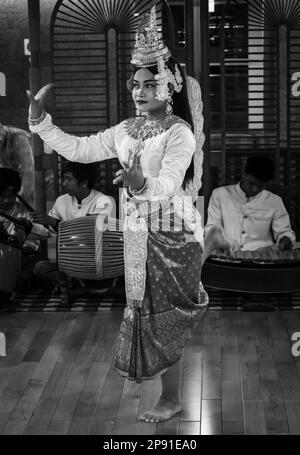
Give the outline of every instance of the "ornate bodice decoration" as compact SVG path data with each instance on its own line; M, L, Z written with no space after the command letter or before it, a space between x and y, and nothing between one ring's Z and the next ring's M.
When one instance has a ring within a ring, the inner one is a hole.
M127 120L125 128L128 135L136 140L140 140L144 141L150 138L160 134L167 130L174 122L174 120L179 118L173 115L171 116L165 116L159 119L155 119L151 120L144 117L137 117L131 118Z
M150 212L152 217L151 220L159 216L159 210L160 202L152 202L149 207L147 200L144 204L139 203L131 198L126 191L127 199L123 204L125 216L126 230L124 228L125 258L126 290L127 300L131 302L138 307L142 305L145 290L146 276L147 245L148 233L148 226L146 221ZM167 115L160 119L150 120L144 117L139 117L128 119L125 123L125 130L129 137L133 139L129 149L128 164L131 165L134 155L142 153L146 140L159 135L166 131L174 124L183 123L189 126L183 119L174 115ZM130 229L132 221L134 224L134 229ZM165 201L168 208L169 206L169 201Z
M167 115L162 118L153 120L143 117L136 117L128 119L125 123L125 129L127 134L136 141L132 148L129 150L129 154L128 161L130 165L134 157L137 154L141 153L145 145L145 141L150 138L154 137L164 132L170 128L173 124L178 123L184 123L187 125L189 124L179 117L174 115Z

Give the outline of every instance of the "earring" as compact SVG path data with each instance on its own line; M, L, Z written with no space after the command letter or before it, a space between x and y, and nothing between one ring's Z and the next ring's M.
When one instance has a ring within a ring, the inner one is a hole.
M167 115L172 115L173 111L172 105L173 103L172 99L168 99L167 101L166 110L167 111L165 111Z

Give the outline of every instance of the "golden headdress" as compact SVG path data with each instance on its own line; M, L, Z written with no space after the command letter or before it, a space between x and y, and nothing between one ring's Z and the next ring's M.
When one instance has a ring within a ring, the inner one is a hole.
M157 65L158 69L158 74L154 75L157 82L156 98L162 101L166 101L170 104L172 100L169 91L169 82L173 85L175 92L180 92L184 83L177 64L175 66L175 74L167 67L166 62L171 57L171 53L167 46L163 42L162 38L160 37L157 25L155 6L152 6L150 13L145 14L140 21L136 35L136 40L132 56L131 63L137 67L148 67ZM168 111L171 112L171 107Z
M151 9L150 13L144 14L139 24L137 33L136 34L136 40L132 56L131 62L134 66L141 67L149 67L157 64L158 59L162 59L166 62L171 55L171 54L167 46L164 44L162 39L159 34L157 25L155 5Z

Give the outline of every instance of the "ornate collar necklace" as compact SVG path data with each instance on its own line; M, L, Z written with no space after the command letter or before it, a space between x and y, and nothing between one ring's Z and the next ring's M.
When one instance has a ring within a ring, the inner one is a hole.
M172 115L168 115L158 119L149 119L142 117L131 118L126 121L125 127L127 134L131 137L135 139L143 142L149 138L156 136L162 133L168 129L171 125L179 121L183 121L179 117Z
M129 150L128 161L130 163L132 163L133 158L136 154L140 154L144 147L146 140L162 133L171 127L174 123L184 123L188 125L189 124L179 117L174 115L167 115L159 119L148 119L144 117L137 117L128 119L125 123L125 130L129 136L137 141Z

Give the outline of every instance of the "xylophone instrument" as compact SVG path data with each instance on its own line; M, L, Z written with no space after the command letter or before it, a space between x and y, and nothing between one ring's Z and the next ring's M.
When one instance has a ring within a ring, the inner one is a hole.
M245 251L239 250L232 252L230 256L221 253L217 254L213 254L210 256L211 260L225 262L240 264L266 265L283 264L289 264L292 266L299 261L300 264L300 248L295 248L287 250L280 250L276 248L265 248L260 250L250 251Z
M234 291L258 293L277 293L292 292L300 290L300 249L299 244L290 250L280 250L273 248L269 248L253 251L243 251L239 250L233 253L229 256L221 253L215 252L208 258L202 269L202 281L205 286L220 289Z

